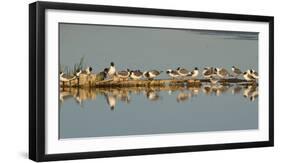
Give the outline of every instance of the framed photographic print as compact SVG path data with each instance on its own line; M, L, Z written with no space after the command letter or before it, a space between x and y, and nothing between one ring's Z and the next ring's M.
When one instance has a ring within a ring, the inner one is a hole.
M123 156L167 153L197 151L273 146L273 26L273 17L267 16L245 15L142 8L47 2L36 2L29 5L29 51L30 55L29 98L29 158L35 161L44 161Z

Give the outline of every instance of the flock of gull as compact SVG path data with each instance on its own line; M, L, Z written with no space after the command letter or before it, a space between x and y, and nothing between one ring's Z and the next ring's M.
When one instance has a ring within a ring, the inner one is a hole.
M79 79L80 74L85 74L89 75L92 74L96 75L98 80L103 80L107 78L116 78L120 80L128 80L130 79L135 80L139 80L143 78L145 79L152 80L161 74L164 71L153 70L145 71L143 72L139 70L134 70L126 69L128 70L117 71L115 64L111 62L109 67L104 69L103 71L96 74L92 73L93 69L92 67L88 67L84 70L78 69L74 74L68 75L60 71L60 81L65 82L72 81L70 80ZM226 79L230 77L237 78L242 75L246 81L255 81L259 78L258 74L255 70L251 69L246 70L245 72L241 71L238 67L232 66L231 72L224 68L205 67L202 71L202 75L205 79L209 79L212 84L216 83L221 79ZM168 76L172 79L196 79L200 73L198 68L196 67L191 71L188 70L182 67L178 67L177 69L167 69L166 72Z
M203 86L202 88L198 87L187 87L185 84L184 87L179 87L179 92L176 96L176 102L182 102L187 101L199 93L200 89L207 95L212 95L219 96L223 93L227 92L228 89L232 87L232 93L236 94L243 90L243 96L251 101L255 101L258 96L258 87L255 85L242 85L238 84L232 85L217 85L219 80L232 78L237 79L241 76L246 81L253 82L257 82L259 77L257 72L253 69L249 69L243 72L242 70L235 66L231 66L231 71L229 71L225 68L211 67L205 67L201 73L197 67L190 71L182 67L178 67L177 69L167 69L166 73L170 78L174 80L179 79L197 79L201 74L204 79L208 79L211 83ZM60 74L60 81L67 82L76 79L79 81L79 77L81 74L90 75L95 75L98 82L104 80L108 78L117 79L121 81L132 80L139 80L143 79L152 80L159 76L164 71L155 70L151 70L142 72L141 70L126 70L118 71L113 62L111 62L109 67L98 73L94 73L92 67L88 67L83 70L77 70L72 74L64 74L62 71ZM130 94L135 92L129 90L123 89L109 90L104 90L103 94L105 97L107 103L113 111L118 101L129 103L131 101ZM80 105L84 99L93 98L95 93L88 95L84 97L82 94L81 90L76 92L62 91L60 95L61 102L66 96L72 95ZM138 94L142 91L146 97L150 101L156 101L161 99L158 88L153 88L153 87L146 90L138 90L134 93ZM169 95L170 94L178 89L174 90L169 90Z

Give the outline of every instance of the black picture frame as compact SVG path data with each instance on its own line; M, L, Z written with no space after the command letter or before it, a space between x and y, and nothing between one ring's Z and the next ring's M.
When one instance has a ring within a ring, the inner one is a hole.
M201 151L244 148L263 147L274 146L274 113L273 109L274 99L274 50L274 17L268 16L247 15L216 13L173 10L129 7L111 6L80 4L65 3L45 2L35 2L29 5L29 159L36 161L52 161L59 160L82 159L91 158L112 157L121 156L144 155L150 154L173 153L180 152ZM153 15L180 17L205 18L210 19L235 20L246 21L265 22L269 22L269 95L269 141L223 144L186 146L160 147L145 149L122 150L108 151L75 153L53 154L45 154L45 97L45 83L46 79L45 72L45 11L48 9L53 9L75 11L87 11L104 12L130 14Z

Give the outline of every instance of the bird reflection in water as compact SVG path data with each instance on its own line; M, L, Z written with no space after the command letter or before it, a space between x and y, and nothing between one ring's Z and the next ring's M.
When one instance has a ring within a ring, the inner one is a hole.
M60 98L59 96L60 100L61 103L65 101L64 100L74 97L72 93L69 91L60 91Z
M245 88L243 92L243 96L247 99L249 99L251 101L255 101L257 99L258 95L258 87L253 85L248 85L250 86L245 86Z
M120 91L120 92L117 96L118 100L122 101L123 102L128 104L129 102L130 104L130 99L131 101L130 96L128 91Z
M116 105L116 96L115 96L111 94L105 94L106 101L109 106L111 110L115 110L114 109Z
M169 96L164 97L175 98L176 102L181 103L189 101L191 98L196 97L200 98L199 94L203 93L201 94L208 96L220 96L224 94L237 95L241 95L250 101L255 101L258 97L258 86L254 85L237 85L239 84L231 85L220 85L206 84L202 86L193 87L183 86L167 86L163 87L159 86L149 87L140 87L118 88L94 88L90 89L74 88L61 89L60 92L59 100L61 104L66 100L73 98L78 104L83 106L83 102L86 100L95 100L97 96L104 96L107 104L111 110L115 109L117 104L119 101L123 103L128 104L132 101L132 95L136 96L136 95L140 96L142 93L148 101L156 102L154 101L162 100L162 95L161 97L160 92L164 92L164 94L170 92L174 92Z
M182 91L177 95L176 100L178 103L189 101L188 100L192 97L192 95L189 91L189 93L182 92Z
M229 86L227 85L218 85L214 87L213 90L215 91L215 95L217 96L221 96L224 92L225 94L229 88Z
M212 86L210 85L205 85L203 86L202 87L202 92L207 95L212 95Z
M202 92L206 94L204 95L211 95L220 96L224 93L226 93L229 88L229 86L227 85L206 85L202 86Z
M158 91L153 90L149 90L145 92L146 96L146 98L150 101L156 101L160 99L160 95L159 97Z
M233 87L231 91L233 93L231 94L237 95L235 94L240 94L242 89L242 86L237 85Z
M187 89L191 92L192 96L197 96L198 95L200 91L200 87L187 87Z
M76 101L79 105L82 105L83 103L82 104L83 100L79 97L81 96L78 96L74 97Z
M96 98L97 92L94 91L90 89L86 89L70 88L72 87L68 88L60 89L60 95L59 93L60 99L60 103L63 103L65 99L66 100L73 98L77 104L83 106L83 102L86 100L95 100Z
M130 103L130 92L126 90L118 89L111 89L107 90L102 90L100 93L104 95L107 103L112 111L113 110L114 110L116 106L117 102L118 101L119 101L123 102L127 104Z

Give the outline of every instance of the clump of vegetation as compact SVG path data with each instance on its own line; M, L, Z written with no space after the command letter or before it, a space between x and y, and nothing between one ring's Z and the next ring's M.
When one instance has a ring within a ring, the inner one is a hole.
M79 63L75 63L72 69L68 66L64 66L60 65L60 71L65 72L63 73L69 75L74 74L79 70L83 70L85 67L84 61L84 57L82 57L81 56L80 61Z
M84 58L83 56L80 60L79 64L74 64L73 71L74 74L77 70L81 70L85 68L84 63Z

